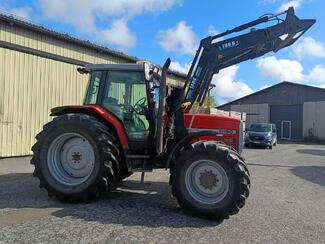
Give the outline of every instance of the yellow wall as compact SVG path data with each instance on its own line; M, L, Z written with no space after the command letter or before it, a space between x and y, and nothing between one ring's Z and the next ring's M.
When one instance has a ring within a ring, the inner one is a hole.
M80 46L46 35L34 32L30 30L24 29L20 27L15 25L11 26L8 24L0 21L0 40L16 44L35 49L59 55L91 63L117 63L130 62L127 60L115 57L102 53Z
M126 59L125 59L99 52L83 46L76 45L60 39L28 30L15 25L12 26L7 23L0 21L0 40L23 46L70 58L90 63L98 64L101 63L127 63L131 61ZM183 79L174 75L167 76L167 82L174 85L179 86L185 81Z
M50 120L49 113L51 108L56 106L74 104L81 104L85 92L87 76L80 75L77 71L77 66L32 55L6 49L0 47L0 157L31 155L30 147L35 143L35 135L41 130L43 125ZM0 40L48 52L67 57L91 63L116 63L131 62L128 60L115 57L53 38L45 35L40 34L15 26L11 26L6 23L0 21ZM181 78L174 76L168 79L169 83L180 85L183 81Z
M51 60L0 48L0 98L0 157L29 155L31 146L34 142L34 137L41 129L43 124L50 120L49 113L51 108L60 105L77 104L81 104L85 89L87 76L83 76L77 73L76 66Z

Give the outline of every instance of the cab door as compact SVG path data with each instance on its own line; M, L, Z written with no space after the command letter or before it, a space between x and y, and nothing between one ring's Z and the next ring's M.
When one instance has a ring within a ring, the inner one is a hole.
M110 71L109 70L101 104L103 107L113 114L120 120L124 127L130 144L141 144L141 146L148 141L149 132L148 109L148 104L146 83L142 72L134 71Z

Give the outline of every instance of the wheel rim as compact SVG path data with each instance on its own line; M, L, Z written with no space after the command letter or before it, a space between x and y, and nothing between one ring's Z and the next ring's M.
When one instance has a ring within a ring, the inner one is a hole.
M50 145L47 155L47 165L50 173L54 178L54 179L62 184L70 186L78 185L82 183L88 179L92 172L94 168L95 155L92 147L88 140L84 137L77 133L64 133L56 138Z
M186 188L192 198L199 202L206 204L214 204L219 202L224 199L228 192L229 188L229 180L227 175L225 171L222 166L217 163L213 161L207 160L198 160L190 165L186 172L185 178L185 182Z

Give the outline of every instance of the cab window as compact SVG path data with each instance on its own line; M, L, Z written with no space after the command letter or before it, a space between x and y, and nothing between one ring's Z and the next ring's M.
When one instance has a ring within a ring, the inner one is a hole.
M148 108L147 101L146 83L142 72L129 72L109 71L107 79L103 102L102 106L119 118L122 121L130 139L135 140L142 140L148 137L149 130L149 123L145 115Z
M103 71L96 71L91 73L85 98L84 103L86 105L92 105L97 103L97 99L99 90L100 83L102 76Z

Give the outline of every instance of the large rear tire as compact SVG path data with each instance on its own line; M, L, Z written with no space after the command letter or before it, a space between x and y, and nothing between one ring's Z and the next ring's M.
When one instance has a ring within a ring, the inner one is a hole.
M82 114L68 114L57 117L43 127L43 131L36 136L37 142L32 148L34 154L30 162L35 166L34 176L39 178L40 182L40 188L44 187L48 192L49 196L54 196L63 201L76 202L85 201L87 202L97 197L103 192L107 190L114 189L118 181L119 167L119 161L121 157L121 151L115 138L108 128L96 119L90 116Z
M200 217L212 219L223 219L227 218L231 215L238 213L239 209L243 207L248 196L249 196L250 182L249 172L246 165L238 154L224 145L209 141L201 141L186 147L175 161L175 163L171 169L171 176L172 194L176 197L179 204L186 212Z

